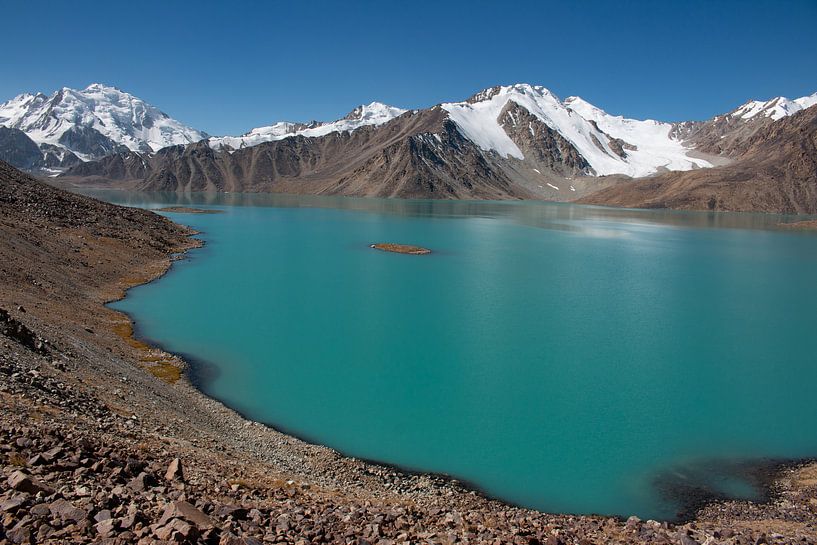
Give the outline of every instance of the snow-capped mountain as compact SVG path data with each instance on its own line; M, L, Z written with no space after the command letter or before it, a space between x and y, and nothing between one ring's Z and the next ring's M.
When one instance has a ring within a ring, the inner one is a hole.
M673 125L650 120L641 121L610 115L578 97L570 97L563 102L546 88L524 84L491 88L479 93L467 101L442 105L465 136L485 151L493 151L504 157L511 157L522 160L524 155L501 122L502 114L510 103L515 103L570 142L587 162L595 175L623 174L634 177L650 175L661 169L686 170L712 166L708 161L688 156L689 149L680 141L671 136ZM515 126L516 120L511 116L511 123Z
M405 113L406 110L377 102L373 102L367 105L361 105L341 119L331 122L315 122L307 123L279 122L272 125L256 128L240 136L211 137L209 141L211 146L215 149L238 149L297 135L301 135L305 137L318 137L335 132L352 131L360 127L369 125L376 126L381 125Z
M462 102L448 102L427 109L407 110L375 102L360 106L337 121L301 123L281 122L254 129L243 135L206 138L204 133L187 128L134 97L110 87L93 85L82 91L63 89L52 96L22 95L0 106L0 124L12 127L0 134L0 159L15 160L33 170L67 170L66 175L133 184L148 190L191 191L255 191L433 198L531 198L573 200L628 177L636 179L672 171L693 171L737 161L763 146L763 138L755 135L817 103L817 94L792 100L780 97L766 102L751 101L731 112L705 121L670 123L612 115L577 96L561 99L545 87L523 84L487 88ZM79 162L102 155L101 159Z
M0 105L0 125L21 130L32 140L41 146L45 144L70 151L84 160L96 158L112 153L121 146L133 151L154 151L170 145L187 144L206 138L206 134L186 126L153 106L130 94L113 87L95 83L82 90L63 88L48 96L41 93L20 95Z
M817 104L817 92L811 95L791 100L785 97L779 97L766 101L761 101L753 100L746 103L731 113L730 115L746 120L759 116L770 118L776 121Z

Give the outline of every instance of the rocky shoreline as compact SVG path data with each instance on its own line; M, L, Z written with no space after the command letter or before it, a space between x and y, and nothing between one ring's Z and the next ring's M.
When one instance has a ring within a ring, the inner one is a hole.
M0 307L6 311L0 341L0 543L217 543L225 545L268 543L344 543L388 545L402 543L511 543L524 544L661 543L700 544L817 543L817 464L782 468L770 503L714 502L699 510L693 520L680 524L609 517L547 514L510 506L484 497L453 480L431 475L417 475L343 456L326 447L312 445L250 421L198 391L183 374L174 381L148 370L159 361L184 367L180 359L136 340L129 342L123 315L105 307L104 303L122 296L127 287L155 279L169 268L173 254L195 247L190 231L152 213L112 206L50 188L0 163L0 271L7 280L0 284Z

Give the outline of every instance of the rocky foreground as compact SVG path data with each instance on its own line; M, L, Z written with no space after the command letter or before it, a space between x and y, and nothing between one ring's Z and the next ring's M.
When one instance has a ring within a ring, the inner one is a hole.
M378 544L423 543L560 544L655 543L696 544L817 543L817 465L782 469L770 504L740 502L713 503L698 512L694 520L682 524L591 516L550 515L513 507L483 497L448 479L410 474L340 456L330 449L308 444L247 420L196 391L179 372L185 362L131 338L128 319L102 305L121 296L126 287L153 279L169 268L173 254L197 245L190 231L150 212L118 207L52 189L0 162L0 458L0 543L206 543L228 545L267 543L311 543Z

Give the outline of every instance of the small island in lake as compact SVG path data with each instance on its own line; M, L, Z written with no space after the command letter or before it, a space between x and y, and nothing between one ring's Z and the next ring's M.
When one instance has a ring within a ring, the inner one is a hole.
M170 206L172 207L167 207L156 209L156 211L161 212L181 213L200 214L216 214L223 213L223 210L209 209L201 209L188 207L178 206Z
M419 255L430 254L432 250L418 246L392 243L378 243L376 244L371 244L370 247L378 250L411 255Z

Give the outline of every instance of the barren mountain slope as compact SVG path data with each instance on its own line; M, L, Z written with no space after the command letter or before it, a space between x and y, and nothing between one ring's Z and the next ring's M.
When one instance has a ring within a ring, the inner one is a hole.
M336 132L316 137L295 136L229 152L213 150L205 141L194 145L165 148L152 155L133 153L111 155L99 161L84 163L71 170L65 180L130 182L129 186L144 190L171 191L259 191L312 194L335 194L378 197L503 198L532 195L525 190L516 188L506 176L489 167L486 157L468 140L462 137L440 108L407 113L381 126L363 126L353 131Z

